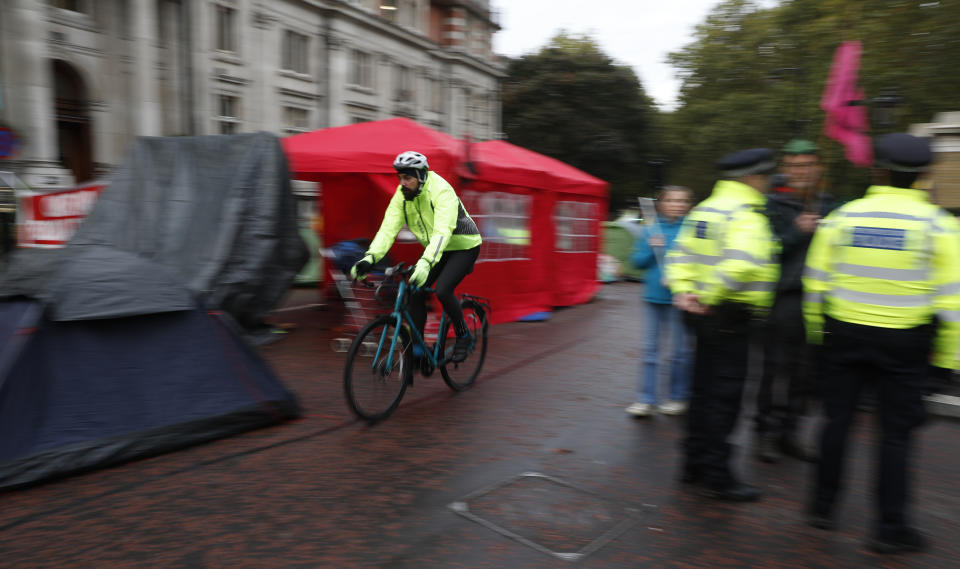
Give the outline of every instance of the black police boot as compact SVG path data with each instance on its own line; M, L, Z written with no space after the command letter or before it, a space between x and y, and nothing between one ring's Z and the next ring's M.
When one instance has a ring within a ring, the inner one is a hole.
M785 435L779 442L779 449L785 455L803 461L812 463L819 461L819 456L816 451L799 442L795 435Z
M819 529L830 531L834 530L836 527L836 522L832 515L825 509L813 507L807 513L806 521L807 525Z
M704 477L701 469L693 466L684 466L681 471L681 474L678 480L683 484L697 485L703 482Z
M737 502L750 502L758 500L762 494L761 490L756 486L737 481L733 481L721 486L708 485L703 488L703 495L708 498L722 501Z
M758 436L755 453L756 458L767 463L778 463L782 457L780 449L779 438L776 434L768 432L760 432Z
M824 530L832 530L836 528L836 523L832 511L833 507L817 499L813 499L808 506L806 517L806 524L812 527Z
M894 532L888 532L885 534L879 534L868 541L867 545L869 549L877 553L888 554L910 552L917 552L925 550L928 546L927 540L920 532L913 528L908 527L904 527Z

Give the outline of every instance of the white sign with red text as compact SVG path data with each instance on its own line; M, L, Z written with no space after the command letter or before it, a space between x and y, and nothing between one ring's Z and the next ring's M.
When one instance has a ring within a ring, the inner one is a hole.
M17 192L17 239L19 247L50 248L63 247L75 232L93 206L106 184L102 182L93 182L73 189L56 192L37 192L29 190Z

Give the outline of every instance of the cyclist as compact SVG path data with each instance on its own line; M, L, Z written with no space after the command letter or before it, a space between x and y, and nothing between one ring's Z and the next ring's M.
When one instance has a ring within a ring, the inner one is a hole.
M408 280L416 287L410 298L408 309L418 329L422 333L426 319L426 295L420 287L434 286L437 297L451 320L457 336L451 362L462 362L467 356L471 339L454 289L472 269L479 255L481 236L477 226L467 212L451 185L429 167L426 156L414 151L404 151L397 156L393 164L400 182L387 208L381 226L362 259L352 267L350 273L353 279L361 278L369 272L374 264L385 256L405 223L425 249ZM414 357L422 356L419 346L414 346Z

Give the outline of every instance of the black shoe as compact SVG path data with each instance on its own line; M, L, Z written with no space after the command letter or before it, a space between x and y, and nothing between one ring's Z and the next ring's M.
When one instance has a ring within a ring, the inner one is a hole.
M733 482L725 486L717 488L708 486L703 489L704 496L716 500L734 502L750 502L758 500L761 497L762 493L758 487L740 482Z
M777 436L767 433L761 433L759 437L755 454L756 458L767 463L778 463L782 457Z
M682 484L695 485L699 484L703 482L703 478L702 474L698 471L690 469L684 469L679 479Z
M781 439L779 446L779 450L785 455L802 461L814 463L819 461L819 457L818 453L800 443L793 437Z
M836 527L836 522L831 516L823 514L812 513L807 516L806 523L810 526L822 530L833 531Z
M469 350L471 346L472 339L469 335L461 337L457 337L454 346L450 361L454 363L463 362L469 354Z
M896 532L892 535L883 536L883 537L878 536L869 540L867 544L868 548L876 553L885 554L889 554L907 552L917 552L925 550L928 546L926 538L919 532L916 529L905 527Z
M418 358L417 366L413 369L419 369L420 373L425 377L431 376L434 371L434 367L431 362L430 358L425 355Z

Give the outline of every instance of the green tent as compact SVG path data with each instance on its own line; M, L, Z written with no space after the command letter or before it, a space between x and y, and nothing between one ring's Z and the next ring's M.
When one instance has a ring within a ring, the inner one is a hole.
M310 252L309 259L295 279L295 285L300 286L309 286L314 285L319 282L323 267L322 263L323 259L319 254L320 244L320 240L316 233L309 227L301 227L299 232Z
M642 281L644 276L643 270L633 268L630 259L634 241L633 235L623 221L610 221L604 223L604 253L613 257L621 263L622 277L627 280L636 281Z

